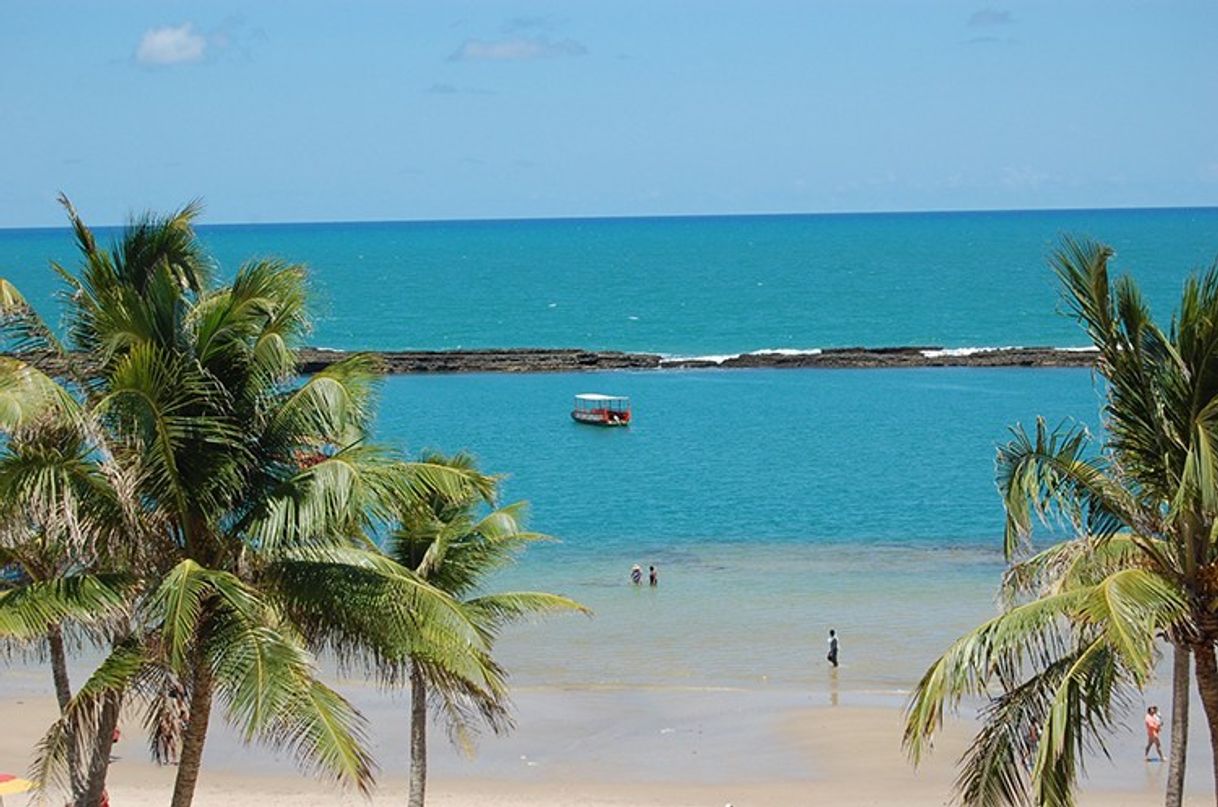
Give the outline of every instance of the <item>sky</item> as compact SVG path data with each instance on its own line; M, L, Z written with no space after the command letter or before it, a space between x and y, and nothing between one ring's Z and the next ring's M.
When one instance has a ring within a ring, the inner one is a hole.
M119 224L133 212L204 198L207 222L243 222L1216 205L1218 193L1218 4L1210 0L1059 0L997 3L915 0L482 2L235 2L0 0L0 227L61 225L56 194L66 191L91 223Z

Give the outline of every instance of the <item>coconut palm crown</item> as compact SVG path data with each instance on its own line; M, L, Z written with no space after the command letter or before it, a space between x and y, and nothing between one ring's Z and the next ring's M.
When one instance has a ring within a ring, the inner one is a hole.
M409 807L422 807L425 800L427 759L427 722L429 702L448 728L451 738L466 751L472 751L472 739L481 724L498 733L512 727L504 670L489 653L503 626L536 615L566 611L591 612L576 601L556 594L533 591L491 592L485 590L494 573L508 566L533 542L553 540L547 535L526 531L523 526L525 503L521 502L495 507L500 479L478 473L472 457L463 453L450 457L430 453L422 458L425 463L459 470L478 481L463 492L436 490L402 512L386 551L403 565L416 571L419 576L452 596L486 642L486 651L478 655L483 673L475 687L470 685L471 676L453 676L449 664L437 664L426 646L407 647L406 660L411 692L411 771L408 799Z

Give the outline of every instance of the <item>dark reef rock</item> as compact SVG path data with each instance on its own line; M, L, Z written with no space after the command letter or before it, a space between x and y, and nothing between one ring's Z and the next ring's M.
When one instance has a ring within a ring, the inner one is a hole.
M379 358L387 374L449 373L537 373L624 370L774 368L824 368L829 369L927 367L1086 367L1094 364L1096 352L1045 347L1023 347L950 350L934 347L829 348L819 352L754 352L722 358L692 357L667 357L656 354L590 350L533 348L435 351L368 351ZM301 373L313 373L351 354L345 351L303 347L298 353ZM54 375L62 374L64 368L56 357L45 354L22 354L16 356Z
M1066 350L1045 347L980 349L968 351L948 351L935 347L828 348L820 352L762 352L741 354L724 359L662 357L658 354L536 348L439 351L375 352L382 360L385 371L390 374L483 372L530 373L633 369L760 368L866 368L958 366L965 367L1086 367L1094 363L1095 353L1088 351ZM304 349L299 352L302 372L314 372L346 355L339 351Z

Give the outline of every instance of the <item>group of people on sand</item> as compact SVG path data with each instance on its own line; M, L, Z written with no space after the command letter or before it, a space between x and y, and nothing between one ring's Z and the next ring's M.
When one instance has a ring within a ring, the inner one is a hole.
M642 581L642 569L640 565L636 564L632 566L630 574L630 579L633 585L641 585ZM653 564L649 568L649 585L653 587L658 586L658 571Z

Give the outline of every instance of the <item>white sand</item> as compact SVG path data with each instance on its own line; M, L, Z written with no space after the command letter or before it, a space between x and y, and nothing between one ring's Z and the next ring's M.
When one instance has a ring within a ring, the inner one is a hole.
M539 769L522 764L516 776L502 776L499 769L474 762L440 766L442 772L430 785L428 803L440 807L526 807L596 807L612 805L702 805L748 807L815 804L854 805L882 804L941 805L948 802L954 762L967 741L968 726L957 724L945 734L929 764L914 772L899 749L900 712L894 708L867 706L819 706L784 711L764 745L753 742L731 743L731 730L715 727L730 736L708 738L679 723L668 735L674 741L649 770L623 778L610 761L601 776L601 751L572 752L580 764ZM265 807L303 807L307 805L358 805L370 803L361 796L284 772L282 765L238 765L208 762L201 777L196 803L202 807L252 803ZM112 767L109 790L114 807L166 804L171 792L174 770L149 764L133 720L117 750L119 758ZM1116 777L1103 772L1098 785L1086 788L1083 803L1091 805L1159 805L1165 765L1142 762L1133 748ZM54 701L45 697L0 700L0 720L9 729L0 740L0 758L10 772L23 770L36 737L54 715ZM729 770L730 777L692 778L664 777L663 770L690 771L681 757L699 753L718 755L709 764ZM402 804L405 799L405 779L392 767L373 795L372 804ZM221 732L209 740L209 752L220 749L232 740ZM581 734L612 730L613 719L603 726L575 726ZM703 693L702 697L731 707L728 693ZM773 776L775 754L787 765L788 776ZM1208 748L1196 749L1194 767L1204 769ZM1213 803L1208 793L1194 792L1188 804ZM380 754L405 754L405 748L381 746ZM445 755L442 735L436 734L437 756ZM760 775L749 775L750 760L757 760ZM245 755L247 764L264 755L255 751ZM23 797L10 797L5 804L24 805ZM487 740L488 748L506 740Z

